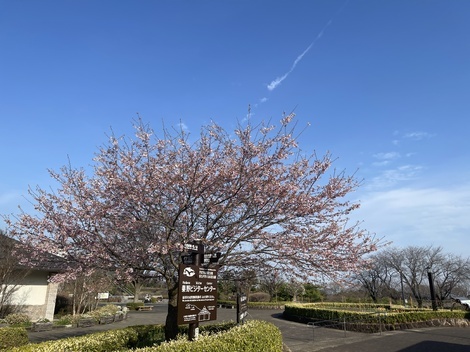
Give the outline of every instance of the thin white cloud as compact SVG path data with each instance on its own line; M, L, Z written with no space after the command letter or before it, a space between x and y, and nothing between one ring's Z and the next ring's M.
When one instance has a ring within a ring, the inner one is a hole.
M415 132L407 133L403 135L403 138L408 139L417 140L421 140L431 138L434 136L434 135L427 132L418 131L420 132Z
M373 178L368 182L366 179L365 187L372 190L381 189L387 189L391 187L395 186L401 182L415 180L418 176L423 167L418 165L402 165L396 168L384 170L377 176Z
M419 131L404 133L399 132L401 131L394 131L393 134L396 138L392 140L392 144L396 146L401 145L402 141L407 140L418 141L431 138L435 136L435 134L430 133L423 131Z
M303 58L318 40L322 37L325 30L332 22L332 18L328 22L322 29L316 37L304 51L299 55L297 57L293 63L289 71L287 72L283 75L279 77L278 77L272 81L267 86L267 90L271 91L278 87L293 71L297 65Z
M389 165L392 161L400 158L400 154L397 152L388 152L384 153L377 153L373 155L374 158L380 160L371 164L375 166L381 167Z
M260 103L264 103L268 101L268 98L266 97L264 97L260 99Z
M393 241L394 245L404 247L412 245L423 246L442 246L446 252L467 256L470 251L470 243L467 238L470 228L470 183L450 188L431 187L427 188L400 188L382 192L373 192L364 194L360 202L361 206L354 216L364 221L364 227L368 230L375 233L379 236L385 236L386 240Z
M285 80L292 71L293 70L292 68L289 72L280 77L277 77L275 80L271 81L271 83L267 85L268 90L272 91L273 90L281 83Z
M381 160L392 160L400 158L400 154L397 152L388 152L384 153L377 153L373 155L374 157L375 158Z
M381 161L372 163L373 166L376 166L381 167L386 166L390 164L390 160L385 160Z

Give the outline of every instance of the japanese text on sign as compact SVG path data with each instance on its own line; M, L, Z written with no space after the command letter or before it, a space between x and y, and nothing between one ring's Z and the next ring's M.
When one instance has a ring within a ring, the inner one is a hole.
M182 264L179 269L180 277L179 281L178 308L178 324L183 324L203 321L216 320L217 280L217 268L203 268L193 265L186 265Z

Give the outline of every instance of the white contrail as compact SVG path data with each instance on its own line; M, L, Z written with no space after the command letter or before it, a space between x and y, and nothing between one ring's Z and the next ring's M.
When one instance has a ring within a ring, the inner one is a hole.
M346 0L341 7L331 18L327 23L322 29L316 37L310 44L296 59L292 65L289 71L282 76L277 78L267 85L268 90L271 91L275 89L283 81L284 81L295 68L296 66L308 52L319 39L323 36L324 32L328 26L332 23L334 17L338 15L346 6L350 0Z
M332 23L332 19L331 18L328 22L319 33L316 37L304 51L296 58L289 71L284 74L283 76L279 77L278 77L269 84L267 86L268 90L272 91L273 90L283 81L287 78L290 73L294 70L297 65L318 40L322 37L325 30Z

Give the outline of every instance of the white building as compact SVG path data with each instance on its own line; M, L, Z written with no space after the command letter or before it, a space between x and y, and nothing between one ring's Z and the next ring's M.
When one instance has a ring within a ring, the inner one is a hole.
M60 272L57 263L59 258L46 253L44 256L44 262L39 263L33 268L26 268L14 262L15 258L12 252L18 242L0 234L0 272L5 273L3 281L0 281L0 304L14 306L14 311L28 314L32 321L39 319L46 319L53 320L58 284L49 282L51 275Z

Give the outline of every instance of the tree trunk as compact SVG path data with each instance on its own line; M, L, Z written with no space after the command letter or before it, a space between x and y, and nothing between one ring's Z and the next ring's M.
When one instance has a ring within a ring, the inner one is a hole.
M139 301L139 297L142 290L143 285L142 284L138 282L135 282L133 283L134 287L134 298L133 302L136 303L140 302Z
M169 299L168 304L168 309L165 326L165 339L168 341L176 338L178 331L177 316L178 286L178 282L173 281L168 283L168 295Z

